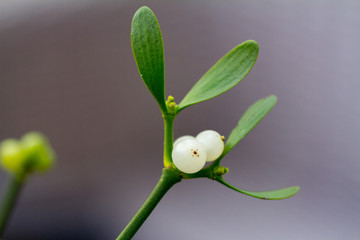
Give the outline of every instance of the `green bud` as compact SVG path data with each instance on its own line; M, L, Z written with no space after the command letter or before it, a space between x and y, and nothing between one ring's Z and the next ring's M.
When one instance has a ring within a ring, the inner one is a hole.
M1 166L6 170L16 175L22 173L23 165L24 161L24 157L21 145L19 141L14 139L9 139L1 142L0 147L0 154Z
M217 167L213 170L213 173L218 176L221 176L229 172L229 169L227 167L219 166Z
M170 95L169 94L167 101L168 102L174 102L174 97Z
M178 104L177 106L174 100L174 97L170 95L169 97L168 95L168 98L166 102L167 109L169 114L175 114L178 108Z
M21 140L21 144L25 155L26 155L26 163L30 170L41 171L45 171L52 167L54 163L55 159L55 155L46 137L40 133L36 132L30 132L23 136Z
M4 140L0 145L0 161L3 168L8 171L18 176L35 171L45 171L49 169L54 163L55 159L55 155L45 136L40 133L36 132L30 132L23 136L20 141L12 139Z

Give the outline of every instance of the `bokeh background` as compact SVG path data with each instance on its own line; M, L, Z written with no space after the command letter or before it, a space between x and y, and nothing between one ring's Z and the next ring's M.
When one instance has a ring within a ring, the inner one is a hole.
M172 188L133 239L239 239L316 240L359 239L360 235L360 93L360 1L306 0L302 1L268 0L245 0L169 1L163 0L133 1L101 1L69 0L65 1L1 0L0 6L0 138L19 137L30 129L46 133L57 152L58 160L55 168L48 174L32 176L22 193L18 206L11 219L5 239L69 239L115 239L145 200L160 176L162 165L163 123L157 106L140 78L132 55L129 35L132 16L141 5L148 5L156 14L163 32L166 64L166 93L173 95L178 102L198 79L221 57L239 43L249 39L258 41L260 49L258 60L250 74L238 85L227 93L206 102L195 105L181 112L175 123L175 137L187 134L195 135L204 129L213 129L227 136L246 108L258 99L274 93L278 96L278 104L270 113L222 162L231 170L225 177L227 181L238 187L255 190L266 190L295 185L301 186L300 192L294 197L281 201L263 201L239 194L207 179L184 181ZM7 174L0 172L1 186L6 180Z

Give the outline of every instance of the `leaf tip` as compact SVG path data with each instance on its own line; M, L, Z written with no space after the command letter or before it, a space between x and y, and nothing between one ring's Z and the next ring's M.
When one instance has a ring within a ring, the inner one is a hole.
M155 16L155 15L151 9L147 6L143 6L139 8L135 13L133 19L134 19L138 16L142 16L144 14L150 14Z
M136 11L153 11L147 6L143 6L141 7Z
M293 186L295 194L300 190L300 186Z
M258 51L259 51L259 46L257 42L258 41L252 40L248 40L243 43L252 47Z
M290 192L288 196L287 196L282 199L287 198L289 198L297 194L300 189L300 187L298 186L293 186L286 188L290 190L289 192Z
M253 44L258 46L258 45L257 41L250 39L244 42L247 42L245 43Z
M272 100L276 103L278 99L276 95L271 94L271 96L270 94L267 98Z

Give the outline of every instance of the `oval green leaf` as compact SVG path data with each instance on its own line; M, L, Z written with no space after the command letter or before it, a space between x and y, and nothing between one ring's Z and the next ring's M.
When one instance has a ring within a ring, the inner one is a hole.
M133 18L131 28L131 44L136 63L140 74L147 87L159 105L162 111L166 113L164 82L164 55L163 42L160 28L156 17L150 8L144 6L138 9Z
M197 82L180 103L178 112L180 111L188 106L207 100L217 96L229 90L237 84L248 74L255 63L258 55L259 48L257 42L251 40L247 40L233 49L222 58Z
M277 101L277 97L275 95L271 95L267 97L259 100L249 107L239 121L237 127L233 129L228 138L225 145L224 151L222 156L224 156L242 139L266 116L269 111L273 108Z
M294 186L275 190L258 192L256 191L250 191L237 188L229 184L222 179L222 177L219 177L215 180L222 184L228 187L229 188L246 195L265 200L279 200L283 199L288 198L296 194L299 190L299 186Z

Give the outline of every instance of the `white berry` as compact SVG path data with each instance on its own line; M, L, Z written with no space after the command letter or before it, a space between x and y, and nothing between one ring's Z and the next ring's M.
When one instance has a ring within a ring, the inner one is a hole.
M224 149L224 142L220 134L213 130L205 130L200 133L196 136L196 140L203 144L205 148L207 153L207 157L206 161L208 162L216 160L222 153Z
M206 162L206 151L203 145L198 141L194 138L185 138L176 143L173 148L172 155L173 162L177 168L181 171L185 173L196 173L202 169Z
M178 138L174 141L173 146L175 146L179 141L190 138L193 139L195 139L195 137L189 135L186 135L182 136Z

